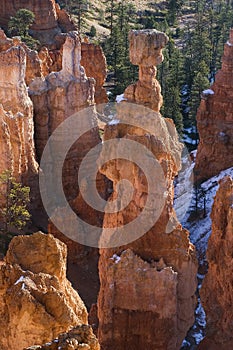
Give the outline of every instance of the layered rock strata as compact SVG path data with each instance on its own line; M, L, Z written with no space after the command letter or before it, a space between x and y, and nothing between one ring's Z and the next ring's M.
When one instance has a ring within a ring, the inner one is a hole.
M130 99L119 104L117 110L117 119L105 127L104 142L110 142L100 155L100 159L112 159L100 169L113 183L113 192L108 203L117 200L119 210L115 213L105 213L103 234L100 242L102 246L117 246L120 231L117 229L125 226L142 214L143 209L148 210L145 225L149 222L149 228L138 237L137 230L141 229L141 221L134 225L120 237L122 243L127 235L139 238L128 244L122 245L117 248L101 249L100 253L99 270L101 286L98 301L99 330L98 336L102 349L121 349L126 348L139 349L180 349L181 343L194 320L197 263L194 246L190 243L188 232L177 222L173 206L173 180L180 168L182 147L178 140L178 136L172 121L168 119L163 119L157 111L162 103L160 88L153 86L148 96L148 86L144 86L140 81L147 81L147 70L141 69L139 82L125 91L124 98ZM161 60L161 51L167 40L166 34L150 30L132 32L130 36L131 59L134 64L134 58L139 53L141 67L151 67ZM134 163L140 152L127 146L126 140L143 146L152 153L142 156L142 169ZM133 187L129 203L124 207L123 203L129 195L129 191L117 183L123 179L130 181ZM151 157L155 159L159 169L153 174L148 167ZM129 90L137 89L138 85L143 92L138 99L135 94L129 95ZM153 176L154 189L149 188L150 176ZM140 107L139 104L149 106L155 110ZM153 219L155 211L159 212L157 219ZM109 228L113 229L113 234L109 236ZM123 159L119 154L124 154L128 160ZM146 203L150 196L151 204ZM142 96L146 96L143 104ZM158 57L153 57L155 51ZM116 142L111 144L113 138Z
M101 227L103 218L103 213L99 213L86 204L79 191L78 178L79 167L83 159L88 152L90 150L101 142L96 118L94 112L94 78L86 78L85 69L80 65L81 55L81 44L79 36L77 32L70 32L66 37L62 55L62 71L50 73L46 78L36 78L30 85L29 90L34 106L35 140L38 160L40 161L43 151L48 140L58 126L69 119L69 117L82 110L89 107L86 117L82 120L78 114L73 127L74 131L86 129L77 141L70 145L70 149L63 165L60 160L59 151L63 147L64 141L69 142L71 130L65 130L62 136L56 135L56 147L51 147L45 167L50 167L52 175L52 182L51 186L55 186L59 179L59 163L63 171L63 187L67 200L79 217L91 224ZM98 250L93 248L82 246L70 239L69 231L70 227L70 218L66 214L66 209L59 207L59 202L54 208L54 215L61 221L67 222L64 232L60 232L52 222L49 225L49 231L68 245L68 274L71 279L82 295L89 306L96 301L98 290L98 273L97 269L98 255ZM97 187L102 196L105 197L107 187L103 175L97 175ZM96 160L92 156L84 174L84 178L80 180L86 186L88 192L89 169ZM52 192L54 197L57 195L56 188ZM83 283L78 286L77 283L81 279ZM90 274L85 272L89 268Z
M24 350L81 350L100 350L100 347L98 341L94 335L91 327L87 325L82 325L74 328L67 333L60 334L58 338L52 341L41 346L32 346Z
M27 1L21 0L15 0L11 1L3 0L0 4L0 26L7 29L8 22L11 16L14 16L19 9L25 8L31 11L35 14L35 20L31 28L31 32L33 36L40 40L41 43L54 47L55 37L61 33L76 29L74 24L66 12L59 7L55 2L55 0L45 0L41 2L40 0Z
M67 255L66 246L51 235L45 235L41 233L36 233L30 236L19 236L14 238L11 242L4 262L0 267L0 346L2 350L9 350L22 349L33 344L42 344L56 338L61 332L67 332L70 328L78 325L87 324L87 312L85 307L77 292L72 288L71 284L66 278L66 259Z
M31 190L31 199L35 201L33 205L36 206L38 194L37 181L38 165L35 159L34 134L33 113L33 106L28 94L25 82L26 66L26 53L23 47L19 46L11 46L5 51L0 52L0 128L1 140L0 144L1 148L0 173L6 170L11 171L18 181L22 181L25 184L30 186ZM7 44L7 40L4 42Z
M168 37L162 33L155 30L152 32L151 30L135 31L137 30L131 32L129 36L130 44L130 59L133 65L139 65L139 81L135 84L130 85L125 91L124 96L127 100L144 105L158 112L162 105L162 98L160 85L156 78L157 70L156 66L161 63L163 59L162 50L168 42Z
M85 108L94 104L94 80L86 77L85 71L80 64L81 56L81 43L77 32L70 32L66 39L63 49L62 62L62 70L58 72L53 72L44 78L37 78L30 84L29 89L30 96L33 102L34 108L35 138L36 147L38 160L40 161L44 148L49 138L57 127L64 121L72 115ZM68 199L74 199L77 195L77 183L73 183L77 180L77 168L88 149L100 142L97 125L93 113L93 118L86 119L87 129L93 129L80 138L73 146L67 157L67 160L64 166L64 186L65 194L68 194ZM56 155L56 150L51 156L52 160ZM76 166L72 166L75 162Z
M233 161L233 92L233 29L231 29L229 39L225 45L222 60L222 67L216 75L215 81L211 88L203 92L200 106L197 115L197 124L200 140L197 153L195 170L196 178L201 181L216 175L222 170L232 167Z
M206 337L201 344L199 349L216 350L231 349L233 346L233 324L232 326L233 312L232 306L233 302L233 259L232 255L233 243L233 181L229 176L220 181L220 187L215 197L211 215L212 223L212 232L208 242L207 255L209 268L206 276L203 282L200 292L202 304L206 313L207 325L207 332Z
M105 88L103 86L105 82L107 74L107 66L106 59L103 52L102 48L98 45L82 42L81 49L81 64L85 69L86 75L95 79L95 104L107 103L108 99Z

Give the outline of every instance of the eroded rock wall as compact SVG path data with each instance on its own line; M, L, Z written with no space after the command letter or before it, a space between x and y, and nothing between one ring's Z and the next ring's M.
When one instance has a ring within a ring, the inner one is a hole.
M199 109L197 115L197 124L200 140L197 153L195 171L196 179L202 181L216 175L222 170L229 168L233 165L233 80L233 29L231 29L230 37L225 45L222 60L222 67L216 75L215 81L211 88L205 91L204 91Z
M81 56L81 45L78 33L74 32L70 32L66 39L63 49L62 62L62 70L58 72L51 72L46 78L36 79L30 84L29 91L34 107L35 139L38 160L40 161L45 146L49 138L57 127L70 116L85 108L94 104L94 81L86 77L84 69L80 64ZM94 129L80 138L78 142L73 146L67 157L67 160L64 166L64 186L65 194L68 195L68 199L73 199L78 195L77 176L77 168L88 149L100 142L97 125L93 113L93 118L87 120L87 128ZM57 157L55 151L50 157ZM69 137L69 135L64 135L64 137ZM75 162L76 166L72 166Z
M11 16L14 16L19 9L25 8L31 11L35 14L35 20L31 28L32 35L36 38L40 40L41 43L53 47L56 35L58 35L62 32L66 32L76 29L74 24L67 13L63 10L56 4L55 0L34 0L30 1L18 0L6 1L8 0L2 0L0 3L0 26L6 29Z
M108 99L105 88L103 87L107 74L107 63L102 48L98 45L82 42L81 49L81 64L84 68L87 76L95 78L95 102L97 105L103 103L107 103Z
M33 113L33 106L28 94L25 82L26 66L26 52L22 46L11 46L5 51L0 51L0 122L1 126L0 130L1 136L1 140L0 145L2 154L0 164L0 172L7 170L11 171L18 181L22 181L24 185L29 185L31 189L31 199L34 200L34 206L38 205L37 181L38 165L35 159L34 134Z
M69 331L71 327L83 324L87 324L87 312L85 307L77 292L72 288L71 284L66 278L66 263L67 253L66 246L51 235L47 235L40 233L36 233L30 236L19 236L14 238L11 242L6 257L5 261L0 267L0 343L1 350L9 350L22 349L33 344L42 344L56 338L60 333Z
M212 223L212 232L208 242L207 255L208 265L209 265L207 274L203 282L200 292L202 304L206 313L207 323L207 332L206 337L201 344L199 349L216 350L231 349L233 346L233 327L232 323L233 315L233 311L232 307L233 301L233 260L232 256L233 242L233 181L229 176L220 181L219 189L215 197L211 215Z

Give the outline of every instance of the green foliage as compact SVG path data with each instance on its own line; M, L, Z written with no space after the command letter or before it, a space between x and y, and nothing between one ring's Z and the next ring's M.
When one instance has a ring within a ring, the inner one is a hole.
M95 37L97 32L95 26L92 25L90 31L89 36L90 34L90 37L94 38Z
M129 60L129 39L128 41L129 30L134 27L134 20L136 15L134 5L129 1L125 1L123 0L119 2L112 0L107 8L107 12L106 16L107 20L110 30L110 35L105 41L102 45L105 53L110 70L114 71L115 87L113 93L115 95L122 93L127 86L131 84L135 80L137 76L138 68L132 65ZM129 17L132 20L129 23Z
M11 228L15 228L19 230L22 230L30 219L30 215L27 209L27 206L30 200L29 196L30 192L30 188L19 183L14 178L9 171L5 171L0 174L0 184L1 188L0 193L2 201L4 205L2 209L0 209L0 214L1 220L4 226L4 230L7 234Z
M35 18L35 15L30 11L26 9L22 9L18 10L15 16L10 18L10 20L8 24L8 28L11 34L18 35L24 37L28 35L28 32L30 27L33 23Z
M38 47L39 43L40 42L36 40L29 35L29 30L34 21L35 17L34 13L29 10L25 9L22 9L18 10L15 16L10 18L9 22L8 23L8 30L11 36L20 36L21 38L30 48L35 49Z
M171 36L166 49L164 51L164 61L160 66L158 72L158 79L160 80L163 98L164 102L162 110L162 114L166 117L173 119L176 125L178 132L182 135L183 125L183 120L181 104L181 90L184 83L184 74L183 65L184 63L181 51L175 47L175 44Z
M85 18L88 14L89 5L90 1L88 0L59 0L58 2L60 6L66 10L67 10L67 12L76 16L77 18L78 29L81 33L83 30L84 24L84 20Z

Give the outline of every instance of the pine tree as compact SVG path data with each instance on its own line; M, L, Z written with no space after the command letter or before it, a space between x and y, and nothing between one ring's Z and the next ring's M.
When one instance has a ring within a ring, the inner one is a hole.
M19 183L14 178L9 171L4 171L0 176L0 182L1 188L0 193L3 206L0 210L1 221L3 224L4 233L8 233L11 228L15 228L21 230L26 224L30 219L30 215L27 209L27 206L30 200L29 197L30 192L30 188Z
M159 68L159 72L158 77L161 83L162 93L164 101L163 107L161 111L164 116L168 117L173 119L179 133L182 134L183 128L183 120L181 104L181 90L184 83L183 58L180 50L175 47L174 41L170 38L169 42L166 49L164 51L164 61Z
M15 16L11 17L8 23L8 30L10 35L17 35L21 37L22 41L24 41L29 47L33 49L37 49L39 42L40 41L36 40L29 35L29 30L34 21L35 17L34 13L27 9L21 9L17 11Z

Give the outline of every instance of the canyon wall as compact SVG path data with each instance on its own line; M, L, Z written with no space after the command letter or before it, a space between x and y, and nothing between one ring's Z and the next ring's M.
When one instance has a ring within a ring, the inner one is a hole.
M34 209L39 205L37 180L38 169L38 165L35 158L34 135L33 110L32 102L29 97L25 82L26 70L27 54L24 48L20 45L14 46L15 43L5 37L4 33L0 32L0 97L0 120L1 150L0 173L6 170L11 171L15 178L31 188L31 197Z
M103 350L108 349L117 350L126 348L135 349L180 349L183 340L194 319L197 262L195 255L195 249L190 242L188 232L178 223L173 207L173 179L181 167L181 147L175 127L171 120L162 118L158 111L162 103L160 88L156 79L156 69L154 65L162 60L161 51L167 41L165 34L152 30L134 31L130 34L130 56L133 63L140 64L140 77L139 82L127 89L123 98L127 100L118 104L116 120L105 127L103 149L99 159L112 159L101 167L101 172L113 182L113 191L108 203L117 200L118 208L128 196L127 190L118 186L118 182L124 178L133 184L132 198L125 208L114 213L105 212L101 246L119 246L119 227L125 226L140 216L144 207L147 213L146 219L150 224L150 228L138 238L137 231L142 223L133 224L126 234L136 236L137 240L119 247L100 250L99 270L101 286L98 301L99 332L98 337ZM142 145L151 153L143 159L142 170L135 164L134 159L140 152L124 145L126 140ZM156 159L157 171L146 177L150 158ZM150 176L153 176L154 189L149 188ZM156 221L152 221L156 210L161 211ZM110 237L108 228L115 228L115 232ZM123 153L129 161L120 158ZM141 91L140 96L136 95L137 88ZM147 204L148 197L152 198L152 202ZM152 108L140 107L140 103ZM112 139L118 141L111 146ZM106 141L110 141L105 149L104 145ZM121 189L121 195L118 199L118 193ZM144 102L141 96L145 96ZM151 90L148 94L149 86Z
M4 263L0 265L0 348L3 350L20 350L32 344L42 344L56 338L61 332L67 332L70 328L78 325L87 324L87 312L85 307L77 292L72 288L71 284L66 278L66 263L67 253L66 246L51 235L45 235L41 233L36 233L29 236L19 236L12 239Z
M93 78L87 78L84 68L81 65L81 44L79 36L77 32L71 32L65 36L67 37L62 49L62 69L58 72L52 72L44 78L37 78L29 85L29 91L34 107L35 139L38 162L40 161L43 151L48 140L58 126L69 119L69 117L82 110L89 107L88 114L84 119L80 119L80 115L75 116L76 121L73 127L76 131L87 129L71 147L67 155L63 167L62 177L64 192L69 203L80 218L93 225L102 226L103 214L98 212L87 205L80 194L78 182L78 172L80 164L85 156L92 148L101 143L97 122L94 110L94 97L95 91L94 86L95 82ZM55 211L58 218L67 222L66 231L61 233L52 222L49 225L49 232L67 244L68 248L68 275L78 289L90 308L92 302L96 301L99 283L97 266L98 262L98 249L82 246L69 238L70 217L66 217L64 208L57 208ZM61 137L56 135L56 148L51 147L45 167L49 166L53 175L50 186L56 186L54 179L59 179L59 164L62 166L58 150L64 146L64 140L69 143L70 135L70 130L66 129ZM97 178L97 186L101 194L106 197L107 188L105 179L103 175L99 174ZM87 165L84 178L80 180L88 184L89 178L89 167L96 161L93 157ZM78 286L77 283L81 278L83 283ZM85 273L88 267L91 274ZM55 187L53 194L57 193ZM103 62L102 54L101 58Z
M81 64L84 68L87 76L95 78L95 104L99 104L108 102L108 99L105 88L103 86L105 82L107 74L107 63L102 48L98 45L90 43L82 42L81 49Z
M94 105L94 79L86 77L85 71L80 64L81 56L81 45L79 36L77 32L70 32L67 36L63 47L62 64L62 70L58 72L53 72L44 78L38 78L33 80L29 87L29 93L34 106L35 140L38 160L40 161L45 146L50 136L57 127L70 116L87 107ZM67 160L64 166L64 190L69 199L73 199L78 195L77 182L77 168L88 149L99 143L100 141L96 119L93 112L93 118L86 119L87 128L93 130L84 135L72 148L67 157ZM56 151L50 156L56 158ZM76 166L72 166L75 162Z
M204 280L200 291L201 299L206 315L207 320L206 337L198 348L201 350L207 349L210 350L220 350L231 349L233 346L233 324L232 326L233 312L232 306L233 302L233 259L232 255L233 243L233 180L229 177L221 179L219 189L215 197L211 215L212 223L212 232L208 242L207 257L209 268L206 276Z
M31 32L34 37L40 40L41 43L44 44L54 46L54 41L56 36L62 32L66 32L71 30L75 30L76 28L74 24L71 20L67 13L58 6L55 2L55 0L31 0L33 1L15 0L10 1L6 0L2 0L0 3L0 26L6 29L11 16L14 16L19 9L25 8L31 11L35 14L35 20L31 28Z
M231 167L233 163L233 91L233 29L231 28L230 37L225 45L222 60L222 67L216 75L215 81L211 88L203 92L201 103L197 115L197 124L200 140L197 153L195 171L196 179L202 181L216 175L222 170Z

